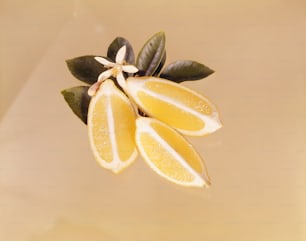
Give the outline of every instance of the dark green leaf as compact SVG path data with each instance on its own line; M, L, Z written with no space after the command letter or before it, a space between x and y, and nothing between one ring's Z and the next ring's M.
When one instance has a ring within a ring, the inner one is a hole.
M110 45L107 52L107 56L114 62L115 62L117 53L120 48L125 45L126 47L126 54L125 59L127 63L134 65L135 63L135 58L133 49L130 43L125 39L121 37L117 37Z
M200 63L194 61L186 60L180 60L172 63L165 67L165 68L159 77L175 81L176 82L180 82L190 80L196 80L204 78L215 72L213 70Z
M89 55L87 56L83 56L67 60L66 61L68 67L71 73L78 79L86 83L91 84L95 83L100 73L106 70L102 64L95 60L93 55Z
M158 67L155 71L153 75L154 76L159 76L160 73L165 63L166 59L166 52L165 50L161 61Z
M76 115L86 124L87 124L87 120L88 108L91 97L89 96L87 92L89 88L90 87L84 86L77 86L67 89L66 89L61 92L69 106Z
M140 51L136 61L136 66L140 71L144 75L149 76L154 74L160 64L165 52L165 36L164 32L159 32L152 36L145 44Z

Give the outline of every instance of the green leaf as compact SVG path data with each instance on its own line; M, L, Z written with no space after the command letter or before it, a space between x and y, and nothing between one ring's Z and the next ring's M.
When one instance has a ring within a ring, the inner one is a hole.
M180 82L190 80L198 80L206 77L215 72L213 70L202 64L194 61L186 60L180 60L172 63L165 67L165 68L159 77L167 79L177 82Z
M166 59L166 52L165 50L161 61L158 67L155 71L153 75L154 76L159 76L159 75L161 71L164 66Z
M135 63L135 58L133 49L129 41L121 37L117 37L110 45L107 52L107 57L108 57L114 62L115 62L117 53L120 48L125 45L126 47L126 54L125 59L127 63L134 65Z
M90 55L86 55L88 56L83 56L67 60L66 61L68 67L73 76L82 81L89 84L92 84L96 82L98 77L100 73L106 70L106 68L103 68L105 67L93 58L97 56Z
M87 120L88 108L91 97L89 96L87 92L89 88L90 87L84 86L77 86L61 91L61 93L64 97L65 100L74 113L76 115L86 124L87 124Z
M149 76L154 74L160 64L165 52L165 36L164 32L159 32L152 36L145 44L140 51L136 61L136 66L140 71L144 75Z

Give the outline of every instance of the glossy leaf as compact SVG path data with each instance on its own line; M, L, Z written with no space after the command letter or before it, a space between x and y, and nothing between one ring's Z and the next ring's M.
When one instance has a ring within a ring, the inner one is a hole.
M158 67L155 71L153 75L154 76L159 76L160 73L162 69L163 68L166 61L166 51L165 51L162 58L160 63Z
M66 61L68 67L73 76L82 81L89 84L92 84L96 82L98 77L100 73L106 70L103 65L93 58L97 56L90 55L86 55L88 56L83 56L67 60Z
M165 36L164 32L159 32L152 36L145 44L140 51L136 61L136 66L140 71L143 75L150 76L154 74L160 64L165 52Z
M117 53L120 48L125 45L126 47L126 54L125 59L127 63L134 65L135 63L135 58L133 49L129 41L121 37L117 37L110 45L107 52L107 57L108 57L114 62L115 62Z
M190 80L198 80L206 77L213 73L214 73L214 71L206 66L200 63L194 61L186 60L180 60L172 63L165 67L165 68L160 75L161 78L163 78L171 80L176 82L180 82Z
M74 113L76 115L86 124L87 124L87 120L88 108L91 97L89 96L87 92L89 88L90 87L84 86L77 86L67 89L66 89L61 92L64 97L65 100Z

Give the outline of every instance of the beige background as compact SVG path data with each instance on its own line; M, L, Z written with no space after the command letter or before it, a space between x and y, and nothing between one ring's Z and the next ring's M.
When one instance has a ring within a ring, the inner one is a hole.
M0 146L0 241L190 241L306 241L306 107L305 89L306 69L306 2L302 0L275 1L271 0L247 1L208 0L134 1L71 0L65 1L30 1L2 0L0 4ZM181 188L162 180L149 169L144 162L140 159L121 175L116 176L100 168L94 160L89 148L85 126L72 114L59 93L61 89L82 84L72 77L65 66L64 60L86 54L105 54L108 44L117 36L123 36L129 39L137 52L152 34L163 29L167 36L168 63L177 59L193 59L204 63L216 70L215 74L202 81L184 84L210 97L218 106L225 125L223 129L207 137L190 139L206 161L213 184L209 190Z

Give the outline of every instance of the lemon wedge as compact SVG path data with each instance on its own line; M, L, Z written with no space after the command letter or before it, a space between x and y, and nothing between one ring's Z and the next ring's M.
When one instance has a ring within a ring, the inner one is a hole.
M154 77L129 77L126 82L125 90L128 94L135 102L143 112L145 112L148 116L153 117L167 124L181 132L182 134L194 136L199 136L211 133L219 129L222 125L216 108L213 103L203 96L198 93L172 81Z
M182 135L167 125L155 119L146 117L138 117L136 121L136 144L141 155L146 162L156 173L170 181L179 185L200 187L204 186L208 187L210 184L210 180L204 163L192 146Z
M135 125L136 115L132 106L127 96L116 87L112 80L106 79L100 86L98 91L91 99L88 112L88 133L91 147L93 151L95 158L102 167L112 170L116 174L131 164L137 158L137 149L135 143Z

